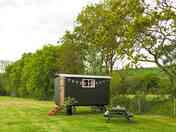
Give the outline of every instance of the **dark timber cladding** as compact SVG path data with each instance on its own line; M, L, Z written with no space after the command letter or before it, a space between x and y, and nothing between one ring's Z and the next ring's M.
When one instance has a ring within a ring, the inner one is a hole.
M56 74L55 83L55 101L57 105L61 105L62 106L64 102L64 98L66 97L70 97L74 98L79 102L75 105L87 105L94 106L92 105L100 106L107 105L109 102L109 98L110 90L109 85L110 87L110 81L111 77L107 76L101 76L83 75L64 74Z

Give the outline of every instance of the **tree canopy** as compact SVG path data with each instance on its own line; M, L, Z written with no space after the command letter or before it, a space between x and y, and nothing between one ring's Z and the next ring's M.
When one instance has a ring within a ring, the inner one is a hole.
M143 15L136 18L132 25L130 26L129 27L127 34L129 43L131 46L127 49L133 53L134 54L130 55L133 60L137 62L141 61L154 63L166 73L169 77L173 87L172 91L176 96L176 87L175 83L176 73L176 23L176 8L172 2L166 1L156 1L153 6L155 6L153 8L145 3L145 10Z
M86 47L91 50L87 50L88 54L90 57L88 58L94 58L96 64L99 58L101 65L105 65L106 73L107 74L111 74L113 69L113 67L116 61L123 58L123 54L122 56L121 51L122 46L120 45L124 45L125 36L125 32L127 29L128 25L132 22L135 17L143 13L143 6L141 5L139 0L130 0L126 1L116 0L110 0L112 1L107 0L94 5L92 4L87 6L82 10L80 14L77 18L77 27L75 27L77 35L78 34L80 34L78 39L83 43L88 46ZM90 52L94 52L94 54L88 53Z
M66 44L64 45L59 46L47 45L43 47L44 48L38 50L34 53L27 53L23 54L22 58L14 63L8 66L7 66L5 75L6 81L6 90L10 95L15 96L28 97L32 97L40 99L51 99L53 96L54 89L53 87L54 83L53 83L55 75L58 72L71 73L79 73L79 71L83 71L82 67L81 66L82 63L77 54L73 54L73 51L75 51L75 47L73 45L71 46Z

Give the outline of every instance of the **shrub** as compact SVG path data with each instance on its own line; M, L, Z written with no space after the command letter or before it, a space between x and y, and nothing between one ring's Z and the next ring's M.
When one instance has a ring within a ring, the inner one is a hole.
M129 97L122 95L116 95L118 96L114 96L111 101L111 105L114 106L119 105L127 108L128 109L130 105L130 101L131 101Z

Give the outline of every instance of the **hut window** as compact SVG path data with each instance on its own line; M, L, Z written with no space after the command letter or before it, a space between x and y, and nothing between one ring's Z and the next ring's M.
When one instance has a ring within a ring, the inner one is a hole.
M95 80L93 79L82 79L82 87L85 88L95 88Z

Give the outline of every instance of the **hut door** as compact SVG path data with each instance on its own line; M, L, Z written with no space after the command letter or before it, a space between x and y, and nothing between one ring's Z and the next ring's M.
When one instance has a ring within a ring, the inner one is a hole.
M60 95L59 97L60 99L59 98L60 104L59 102L60 106L63 106L64 104L64 78L62 77L60 77L60 84L59 82L60 86L60 93L59 91Z

